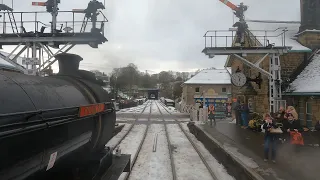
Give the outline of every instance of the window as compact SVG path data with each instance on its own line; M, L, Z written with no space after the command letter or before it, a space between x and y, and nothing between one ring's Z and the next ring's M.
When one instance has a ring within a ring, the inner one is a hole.
M312 127L312 103L310 102L306 102L306 123L307 127Z
M195 90L195 92L200 92L200 87L196 87Z
M222 92L226 93L225 92L228 90L226 88L222 88Z

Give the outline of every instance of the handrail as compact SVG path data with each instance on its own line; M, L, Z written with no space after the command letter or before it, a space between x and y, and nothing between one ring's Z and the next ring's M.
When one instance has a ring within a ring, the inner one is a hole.
M2 31L0 34L18 34L20 30L16 31L16 27L21 28L23 27L29 30L26 31L31 31L35 32L40 30L41 25L47 28L53 26L49 23L45 23L38 19L44 19L44 17L51 16L48 12L44 11L23 12L23 11L19 12L18 11L14 12L0 12L0 15L2 15L2 18L0 22ZM67 33L74 32L87 32L91 29L87 28L85 30L78 28L82 23L86 24L87 19L84 19L85 13L81 13L74 11L59 11L57 24L62 24L73 28ZM108 20L104 14L100 9L99 12L99 18L95 21L97 25L101 24L102 30L104 31L103 23L108 22ZM10 22L12 17L16 21ZM90 19L88 21L88 25L92 23ZM75 20L81 17L81 20ZM41 15L45 13L47 15ZM59 22L59 17L61 19ZM63 33L65 32L60 32Z
M267 46L270 38L274 38L281 37L282 39L281 46L286 46L286 32L289 31L286 27L279 27L279 28L272 30L249 30L248 29L249 33L245 33L245 37L252 39L253 39L255 46L259 45L262 46ZM237 35L234 31L236 30L209 30L207 31L206 31L203 37L205 38L205 47L226 47L232 46L233 42L228 45L228 38L234 39ZM225 38L225 42L224 46L219 46L216 44L222 44L223 41L216 42L218 38ZM265 34L263 35L254 35L253 32L261 32ZM274 33L278 31L281 30L281 32L276 34ZM207 38L211 38L209 39L207 43ZM226 34L224 35L220 35L224 33ZM214 33L215 34L210 34L210 33ZM210 43L210 45L207 44Z

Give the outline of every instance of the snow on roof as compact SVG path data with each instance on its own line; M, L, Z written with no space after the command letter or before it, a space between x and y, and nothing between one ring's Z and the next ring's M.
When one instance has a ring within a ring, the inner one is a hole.
M308 65L298 76L290 85L290 89L288 90L294 91L291 93L303 93L320 92L320 54L316 54Z
M296 36L299 30L300 24L298 23L278 23L256 22L247 22L249 29L253 35L257 37L257 40L263 45L265 45L267 39L268 41L269 39L269 43L275 43L275 46L290 46L292 47L291 52L298 51L311 51L312 50L302 45L297 41L295 36ZM285 36L285 38L282 34L284 29L286 29ZM263 37L266 36L266 39Z
M193 77L184 83L185 84L231 84L231 80L230 75L226 69L206 69L208 70L203 70L201 71Z

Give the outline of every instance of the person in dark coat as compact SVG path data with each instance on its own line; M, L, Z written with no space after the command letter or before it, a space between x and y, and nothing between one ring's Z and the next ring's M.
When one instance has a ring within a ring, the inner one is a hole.
M284 132L286 132L286 129L284 129L283 124L287 122L287 119L285 119L286 113L283 107L280 107L278 112L275 113L274 118L276 122L277 123L281 123L282 125L281 130ZM282 133L279 137L279 141L280 139L283 144L286 138L287 138L287 134L286 133Z
M286 141L290 139L290 132L292 131L299 132L303 132L303 128L301 127L300 122L298 119L295 119L294 114L290 113L288 113L286 114L287 120L288 121L284 121L283 128L284 137L284 141ZM296 150L298 150L297 148Z
M264 144L264 160L265 162L268 161L269 157L269 148L270 144L272 146L271 151L271 158L274 163L277 161L275 161L276 155L276 142L277 138L276 134L274 134L270 133L271 128L277 128L277 126L274 120L272 119L270 114L269 113L265 113L267 114L264 114L264 118L265 122L262 127L265 131Z
M249 119L249 109L248 104L244 103L242 103L241 106L241 111L242 127L244 128L248 128L248 124L249 120L248 117Z
M276 115L274 116L276 121L276 122L281 123L283 124L285 119L286 118L284 118L286 113L283 107L280 107L278 112L274 114Z
M241 110L240 112L241 109L240 102L239 98L234 104L234 108L232 109L235 111L236 121L237 126L238 125L242 125L241 114Z
M284 121L283 128L285 131L285 132L290 133L290 131L303 132L303 128L300 125L300 121L298 119L294 119L294 115L290 113L287 113L287 116L288 120L286 121Z

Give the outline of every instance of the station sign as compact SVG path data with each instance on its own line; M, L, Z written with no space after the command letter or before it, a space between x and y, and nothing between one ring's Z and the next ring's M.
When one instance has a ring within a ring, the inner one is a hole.
M25 65L40 65L40 60L37 58L24 58L26 57L22 58L22 64Z

